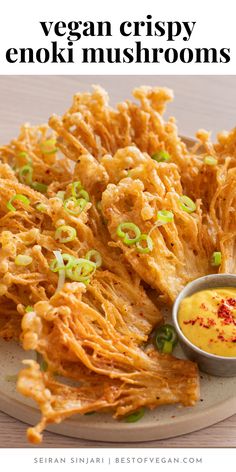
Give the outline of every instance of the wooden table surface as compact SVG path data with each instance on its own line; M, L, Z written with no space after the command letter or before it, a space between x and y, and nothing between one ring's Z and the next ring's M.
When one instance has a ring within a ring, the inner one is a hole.
M214 137L221 129L229 129L236 126L236 76L109 76L0 76L0 144L4 144L17 135L20 124L26 122L37 124L46 122L50 114L55 113L61 114L70 105L72 95L80 90L88 90L92 84L99 84L105 87L110 95L112 104L131 96L131 89L141 84L173 87L176 99L168 108L167 115L175 115L181 133L193 137L197 129L204 128L212 131ZM230 418L213 426L200 431L179 437L165 440L142 443L118 444L114 443L94 442L74 439L46 432L44 436L43 447L147 447L236 447L236 414ZM0 447L30 447L25 439L25 433L26 425L0 412Z

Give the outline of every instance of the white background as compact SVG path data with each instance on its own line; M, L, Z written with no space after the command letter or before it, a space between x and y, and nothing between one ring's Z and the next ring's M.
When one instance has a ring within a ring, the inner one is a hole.
M0 74L125 74L236 74L235 1L231 0L218 1L208 0L199 0L195 1L187 0L147 0L143 1L137 0L82 0L42 0L38 1L26 0L5 1L1 10L0 47ZM79 63L71 64L8 64L5 58L5 53L8 48L20 48L31 47L35 49L49 47L50 40L57 40L61 47L67 47L67 41L63 38L59 38L55 36L45 37L39 21L63 21L110 21L112 25L113 36L100 38L81 38L74 46L76 52L82 47L117 47L121 48L132 47L137 40L141 40L144 47L161 47L166 48L173 47L179 50L186 47L197 48L231 48L231 61L227 64L185 64L178 62L171 64L166 63L158 64L83 64ZM155 21L197 21L189 42L184 42L177 38L174 42L167 42L162 38L156 37L149 38L143 37L139 38L123 37L119 34L119 24L123 21L138 21L145 20L147 14L151 14Z
M21 463L21 470L25 472L40 471L46 472L57 471L105 472L130 472L135 470L135 472L142 472L146 471L153 472L161 471L168 472L191 472L200 471L209 472L213 467L216 471L223 470L227 466L232 469L235 459L235 451L232 449L196 449L130 449L75 449L42 449L39 451L31 449L23 450L16 449L3 451L1 455L1 469L5 470L4 464L10 470L18 470ZM80 458L103 458L104 463L86 464L70 463L71 458ZM47 458L66 458L66 464L49 463L45 463ZM136 463L126 463L125 458L136 458ZM40 459L45 462L39 463L34 463L34 458ZM202 463L197 463L195 458L202 458ZM178 459L180 463L173 463L174 458ZM116 462L116 458L119 458L119 462ZM150 458L154 458L151 464ZM120 462L123 457L123 463ZM146 462L143 461L146 457Z

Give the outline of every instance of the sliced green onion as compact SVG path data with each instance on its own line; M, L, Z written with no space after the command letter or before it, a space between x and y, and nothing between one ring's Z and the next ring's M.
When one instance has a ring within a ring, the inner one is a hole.
M40 203L36 205L36 209L39 211L43 213L46 213L47 211L47 206L45 204L41 203Z
M41 193L46 193L48 188L48 185L45 184L40 182L33 182L32 184L32 188L37 191Z
M155 339L157 348L160 352L167 353L171 353L176 345L178 341L178 339L177 334L175 329L172 325L168 324L159 327L156 332L156 335Z
M19 179L21 183L31 186L32 182L33 169L31 165L28 164L20 168L19 173Z
M87 204L87 202L86 200L82 198L77 200L75 197L70 197L64 201L63 206L66 212L72 215L78 215L83 211Z
M76 229L68 225L61 225L63 226L58 227L55 233L55 239L62 243L65 243L73 241L76 237L77 236ZM66 233L68 235L63 237L63 232L64 234Z
M59 272L58 283L56 291L57 292L61 290L65 282L65 274L66 276L62 255L60 251L53 251L54 254L57 262L58 272Z
M139 421L144 415L145 413L145 409L143 406L142 408L126 417L125 420L126 422L131 423Z
M92 260L93 258L93 262L97 265L96 266L98 269L102 264L102 258L100 253L96 250L92 250L88 251L85 257L85 259Z
M63 253L62 256L63 262L68 262L65 265L65 270L70 268L77 263L74 261L78 260L73 256L69 254L65 253Z
M62 261L61 265L60 263L59 265L58 258L57 256L50 264L49 266L51 271L54 272L59 272L59 271L64 269L65 267L63 262L63 258Z
M40 148L43 154L47 155L54 154L59 150L55 147L56 145L56 140L54 139L48 139L42 143L41 144Z
M151 158L158 162L168 162L170 160L170 156L168 152L163 150L161 150L157 152L152 155Z
M90 198L88 192L83 189L78 192L78 197L83 199L87 201L88 203L90 200Z
M222 261L222 253L219 251L215 251L217 252L213 252L211 260L211 265L214 266L220 266Z
M196 209L196 205L188 196L184 195L179 198L180 204L181 209L188 213L191 213L195 211Z
M162 348L162 352L166 354L171 354L173 350L173 345L171 341L164 341L163 347Z
M18 153L18 156L21 157L28 157L28 154L24 151L22 151Z
M29 165L32 165L32 161L31 157L29 157L27 153L23 151L22 151L18 153L18 157L21 157L26 158Z
M58 191L56 195L56 197L62 200L63 201L64 201L65 193L67 192L63 191Z
M157 221L159 221L163 224L165 224L173 221L174 220L174 216L172 212L167 210L160 210L162 211L158 211L157 216Z
M146 234L141 234L140 238L139 239L136 244L137 250L140 253L145 254L151 252L153 249L153 242L150 236ZM141 241L145 241L146 242L146 246L144 247L141 243Z
M128 223L120 223L116 231L117 235L122 239L123 239L124 244L129 245L136 244L134 243L138 242L141 235L141 232L138 226L131 222L126 222ZM132 238L129 237L129 232L133 232L135 236ZM126 230L127 230L127 232L123 231Z
M11 204L16 200L21 201L24 205L29 206L30 202L30 200L25 196L21 194L16 194L9 200L6 206L9 211L17 211L15 207Z
M48 370L48 366L47 362L43 359L41 363L40 362L40 367L41 371L46 372Z
M20 254L16 256L15 260L15 264L19 266L26 266L31 264L33 260L31 256L29 256Z
M81 182L79 181L75 181L77 182L73 182L72 186L71 191L73 197L78 198L78 192L83 189Z
M70 268L66 269L66 276L72 280L75 281L82 282L86 281L95 273L96 269L96 264L93 262L86 259L81 258L79 259L75 259L75 265Z
M77 181L72 184L72 190L71 188L72 196L75 197L77 199L83 198L84 199L87 201L91 200L90 199L88 192L84 190L80 181Z
M79 259L77 259L73 256L66 253L65 253L63 254L62 255L62 262L59 266L58 262L58 258L54 259L50 264L50 268L53 272L57 272L62 269L68 269L76 265L76 261ZM65 264L64 266L64 262L67 262L66 266Z
M204 162L206 165L215 166L217 163L218 162L217 159L212 156L207 156L204 158Z
M80 258L76 258L68 254L61 254L58 250L53 253L55 254L59 252L60 256L58 254L56 257L50 264L50 269L54 272L64 273L64 276L72 280L73 281L82 282L86 284L90 282L90 278L95 272L97 267L95 263L87 259ZM68 263L64 266L64 261Z
M32 306L30 306L28 305L25 309L25 311L26 313L34 311Z

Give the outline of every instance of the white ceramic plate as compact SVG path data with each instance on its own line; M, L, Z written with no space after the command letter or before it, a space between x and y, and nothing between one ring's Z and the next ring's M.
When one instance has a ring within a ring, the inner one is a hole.
M49 426L47 430L68 436L86 439L113 442L132 442L162 439L188 433L209 426L230 416L236 412L236 378L222 378L201 374L201 401L194 407L163 406L151 412L147 412L143 418L137 423L129 424L122 421L117 422L107 414L96 414L88 416L75 416L57 425ZM0 409L12 416L26 423L33 425L39 420L39 413L34 403L17 393L14 380L9 380L7 376L16 374L22 366L21 361L26 358L30 358L29 352L24 352L16 343L0 340L1 371L0 382ZM184 357L180 351L176 353L178 357Z

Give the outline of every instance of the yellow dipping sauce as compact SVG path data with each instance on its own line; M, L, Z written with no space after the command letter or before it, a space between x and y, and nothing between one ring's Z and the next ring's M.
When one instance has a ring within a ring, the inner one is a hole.
M206 352L226 357L236 357L236 288L230 287L218 288L200 291L182 300L178 313L178 320L180 328L185 336L190 342Z

